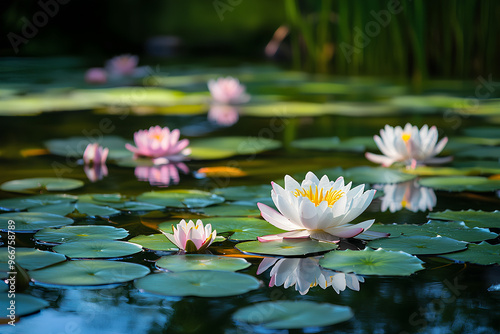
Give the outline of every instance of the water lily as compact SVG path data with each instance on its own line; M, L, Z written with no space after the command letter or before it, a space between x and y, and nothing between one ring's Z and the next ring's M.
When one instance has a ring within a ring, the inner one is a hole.
M269 284L270 287L277 286L282 286L286 288L294 286L296 291L303 295L307 294L311 287L320 286L323 290L330 286L338 293L348 288L357 291L360 289L360 282L364 282L363 278L352 273L348 274L322 268L319 264L319 257L313 258L284 258L280 259L274 258L264 258L258 267L257 274L260 274L272 267L270 274L271 278Z
M216 105L211 106L207 116L209 121L221 126L230 126L234 124L238 121L239 117L238 110L234 107L230 105Z
M408 122L403 129L399 126L393 127L386 125L384 129L380 130L380 136L376 135L373 137L376 143L383 155L378 155L367 152L365 155L367 159L375 163L379 163L386 167L390 166L396 162L401 162L413 168L418 165L443 163L451 161L453 157L447 157L435 158L443 149L448 141L447 136L438 142L438 135L436 126L429 127L425 125L419 130L417 126L413 126Z
M146 130L140 130L134 133L134 141L137 147L135 147L129 144L126 144L126 148L132 152L133 152L135 157L143 157L152 158L155 164L163 164L175 161L179 161L184 159L186 155L190 154L190 150L186 148L189 144L189 140L185 139L179 140L180 131L177 129L170 131L168 127L153 126Z
M138 67L139 59L136 55L125 54L118 56L114 57L106 62L106 70L109 75L112 79L119 79L125 77L142 77L148 74L149 68L147 67Z
M222 104L235 104L244 103L249 101L250 97L249 95L245 93L246 89L244 85L240 84L239 80L231 77L227 77L225 78L219 78L216 80L209 80L208 85L209 90L215 102Z
M384 194L381 205L381 211L384 212L388 210L392 213L404 209L414 212L432 210L437 203L437 199L433 189L420 186L417 181L412 180L407 182L395 184L387 184L382 187Z
M86 165L93 164L105 164L109 152L109 148L104 148L97 143L91 143L89 144L88 144L84 152L83 156L83 160Z
M304 181L300 184L289 175L285 176L285 189L273 182L271 194L273 201L279 212L262 203L257 203L264 219L273 225L288 232L258 238L262 242L287 238L311 238L323 241L338 242L340 238L348 238L356 236L370 228L374 221L373 219L356 224L349 223L363 212L371 202L376 191L370 190L364 191L364 184L351 189L351 183L344 185L344 177L340 177L335 181L331 181L325 174L320 181L314 173L308 172Z
M87 83L94 84L101 84L106 83L108 74L104 68L91 68L86 71L85 76L85 80Z
M178 225L177 223L177 228L172 225L173 235L162 231L165 236L181 250L187 253L201 252L210 246L216 237L216 230L212 230L211 223L204 226L201 220L197 220L196 226L192 220L187 223L183 218Z
M183 162L174 163L161 165L157 166L137 166L134 172L139 181L148 181L151 185L156 186L161 186L165 187L172 184L178 184L180 180L179 171L180 170L185 174L189 173L189 169Z

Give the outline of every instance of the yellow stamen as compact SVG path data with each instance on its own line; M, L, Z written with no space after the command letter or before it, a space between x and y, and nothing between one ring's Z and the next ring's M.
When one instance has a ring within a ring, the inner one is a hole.
M402 200L401 202L402 208L406 208L408 204L406 200Z
M149 137L157 141L162 141L163 139L163 135L161 134L154 134Z
M403 141L408 142L406 141L410 140L411 136L411 134L407 133L403 133L402 136Z
M300 196L308 198L311 202L315 204L315 206L319 206L322 201L327 201L329 207L332 207L341 197L345 195L344 191L338 190L332 191L334 190L330 189L325 192L323 188L319 190L317 186L315 186L315 190L314 192L311 185L308 190L304 188L300 189L296 189L292 194L296 197Z

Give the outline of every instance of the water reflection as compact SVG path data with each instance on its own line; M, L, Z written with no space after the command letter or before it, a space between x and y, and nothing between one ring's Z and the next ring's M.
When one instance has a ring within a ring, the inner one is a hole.
M323 290L330 286L338 293L345 290L347 287L352 290L359 291L360 287L360 282L364 282L364 278L356 275L352 273L348 274L322 268L319 264L320 257L300 258L264 258L258 267L257 274L260 274L272 267L270 274L271 278L269 284L270 287L283 285L284 288L295 286L295 290L304 295L308 293L311 287L320 286Z
M179 170L185 174L189 173L189 169L182 161L177 163L173 163L156 166L137 166L134 171L135 175L139 181L148 181L151 185L155 186L166 187L170 185L174 185L179 183L180 179Z
M416 180L394 184L390 184L375 186L375 188L383 190L384 194L381 205L381 211L384 212L388 210L392 213L399 211L405 208L410 211L415 212L431 210L436 206L437 200L433 189L420 186Z
M91 182L95 182L101 180L106 176L108 175L108 170L106 165L104 164L94 164L90 165L84 165L84 171L87 177Z
M239 118L239 114L237 108L233 106L229 105L220 105L216 104L211 106L207 116L208 120L220 126L229 126L233 125L237 122Z

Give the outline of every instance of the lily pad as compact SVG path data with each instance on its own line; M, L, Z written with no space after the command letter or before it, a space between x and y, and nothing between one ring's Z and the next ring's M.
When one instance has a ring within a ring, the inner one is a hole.
M0 214L0 231L6 232L10 226L12 231L19 232L33 233L34 232L45 228L54 227L60 227L74 223L72 219L58 215L49 213L37 212L20 212L18 213L8 213Z
M268 255L291 256L301 256L309 254L322 253L338 248L337 244L316 241L308 239L300 240L285 239L280 241L272 241L266 242L252 241L240 243L235 246L238 250L246 253L250 253Z
M121 283L133 280L147 275L150 271L147 267L138 264L125 262L100 260L79 260L75 261L69 261L58 265L43 269L30 272L31 278L37 283L41 283L57 285L80 286L101 285L106 284Z
M227 200L236 201L246 201L250 199L267 198L271 197L272 186L269 184L261 184L263 185L243 186L239 186L213 189L212 193L222 196Z
M164 190L162 191L153 191L144 193L137 197L138 200L147 203L169 207L186 208L202 208L207 206L224 202L224 198L220 196L208 192L197 190Z
M89 241L78 241L65 243L54 247L53 250L59 253L61 253L71 258L110 258L121 257L131 255L142 251L142 247L140 245L128 242L104 240L93 240Z
M22 316L31 314L40 311L40 310L49 306L49 302L42 299L31 296L26 294L16 293L14 299L9 298L7 293L2 293L0 296L0 308L4 311L1 317L6 318L11 301L14 300L15 302L15 316Z
M203 160L218 159L226 158L237 155L252 155L260 153L264 151L273 150L281 147L281 142L274 140L261 137L243 137L234 136L232 137L218 137L206 138L198 140L192 140L190 144L191 153L190 158Z
M319 264L325 268L335 270L346 272L353 272L360 275L378 275L401 276L407 276L417 271L424 269L422 265L423 261L414 256L404 252L387 251L382 249L374 250L368 247L361 251L348 250L331 252L327 254L320 260Z
M27 270L34 270L46 267L66 260L66 257L64 255L52 252L46 251L41 251L33 248L15 247L15 263ZM0 264L5 265L7 270L4 271L15 271L8 269L13 269L8 266L9 257L8 248L0 248Z
M28 211L33 212L45 212L62 215L63 216L70 215L75 217L88 216L93 217L98 216L107 217L121 213L120 211L109 207L105 206L96 205L88 203L61 203L63 204L48 205L40 207L36 207L28 209Z
M160 210L164 208L164 206L157 205L143 202L131 201L126 197L120 194L87 194L85 195L80 195L78 199L80 203L90 203L96 205L103 205L108 206L112 208L124 211L147 211Z
M433 212L428 215L428 218L441 220L462 221L469 227L490 228L500 228L500 211L496 210L492 212L482 211L466 210L458 211L446 210L441 212Z
M74 179L66 178L62 178L47 177L43 178L31 178L8 181L4 183L0 186L0 189L7 191L24 193L28 193L37 192L41 190L52 191L65 191L74 189L82 187L85 184L82 181Z
M77 158L81 158L88 144L96 142L100 144L100 145L109 149L108 159L120 159L131 156L133 154L125 148L125 144L129 142L123 138L116 136L103 136L96 139L89 137L79 136L81 137L73 137L62 139L54 139L46 141L45 145L52 154L68 157Z
M240 273L222 271L198 270L181 272L153 274L140 279L135 282L135 286L142 291L150 293L168 296L188 296L211 297L221 297L239 295L257 289L260 285L260 281L252 276Z
M34 237L42 242L55 243L62 243L78 241L93 240L99 239L106 240L104 239L112 240L125 238L128 234L128 231L122 228L117 228L112 226L92 225L82 225L78 226L68 226L57 229L47 228L37 232Z
M467 243L449 238L440 236L436 237L422 236L402 236L395 238L388 238L371 241L366 245L374 249L381 248L392 251L402 251L411 254L441 254L459 251L467 248Z
M238 322L246 323L257 326L261 326L268 329L289 329L328 326L352 319L354 315L350 307L337 305L326 303L319 303L311 301L293 301L283 300L281 301L271 301L254 304L240 309L233 314L233 319Z
M423 186L432 188L437 190L454 191L456 192L465 191L484 192L493 191L500 189L500 180L491 180L485 177L475 176L459 176L455 177L433 177L425 178L418 181Z
M404 173L394 169L379 167L360 166L344 170L340 168L324 169L318 170L316 174L319 175L327 175L329 179L334 180L340 176L343 176L346 181L351 181L357 184L384 184L405 182L413 179L417 176Z
M23 197L15 198L0 200L0 209L12 211L18 211L25 210L30 208L48 205L59 204L70 202L76 202L79 197L64 194L58 195L47 194L43 195L39 195L27 197Z
M469 244L467 250L460 252L451 254L443 255L442 256L448 259L456 261L467 262L483 265L500 264L500 245L492 245L484 241L479 244Z
M251 264L242 258L229 257L212 255L198 254L186 254L188 255L165 256L161 258L156 262L156 266L173 272L177 272L193 270L207 270L230 271L237 271L249 267Z
M144 248L156 251L178 251L179 249L172 243L162 234L154 234L150 235L140 235L130 239L129 242L131 242L140 245Z
M352 143L348 142L341 142L338 137L319 137L317 138L309 138L299 139L295 140L290 143L291 146L296 148L308 150L342 151L355 152L365 152L365 146L355 142Z
M464 157L478 159L489 159L498 160L500 157L500 147L486 147L477 145L479 146L475 147L457 152L456 151L455 156L460 157Z
M211 206L203 209L200 213L207 216L212 216L235 217L245 217L256 216L254 217L260 216L260 210L254 205L249 205L227 204L223 204L221 205Z

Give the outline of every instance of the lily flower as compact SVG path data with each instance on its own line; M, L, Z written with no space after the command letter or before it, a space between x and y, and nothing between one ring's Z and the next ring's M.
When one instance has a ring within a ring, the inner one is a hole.
M340 238L348 238L356 236L370 228L374 221L373 219L356 224L349 224L349 222L358 217L370 204L376 191L372 189L364 192L364 184L351 189L351 183L344 185L344 180L341 176L335 181L330 181L325 174L320 181L313 172L308 172L304 181L300 184L289 175L285 175L285 189L273 182L271 194L273 201L279 212L262 203L257 203L264 219L273 225L288 232L260 237L258 239L262 242L287 238L310 238L322 241L338 242Z
M177 223L177 228L172 225L173 235L162 231L165 236L181 250L187 253L194 253L203 251L210 246L216 237L216 230L212 230L211 223L204 226L201 220L197 220L196 224L191 220L187 223L183 218L178 225Z
M125 77L141 77L147 75L149 68L147 67L138 67L139 59L136 55L125 54L118 56L114 57L106 62L106 70L111 78L115 79L119 79Z
M209 80L208 85L209 90L215 102L222 104L237 104L244 103L249 101L250 97L249 95L245 93L246 89L244 85L240 84L239 80L231 77L227 77L225 78L219 78L216 80Z
M230 105L220 105L216 104L211 106L207 116L209 121L221 126L230 126L234 124L238 121L239 117L238 110L234 107Z
M133 152L135 157L143 157L152 158L155 164L166 163L174 161L179 161L184 159L186 155L190 154L190 149L185 149L189 144L189 140L185 139L179 140L180 131L177 129L170 131L168 127L153 126L148 130L140 130L134 133L134 141L137 147L135 147L127 143L126 147L129 151Z
M348 274L322 268L319 264L319 257L309 258L284 258L280 259L274 258L264 258L258 267L257 274L260 274L272 267L270 274L271 278L269 283L269 287L280 286L287 288L294 286L296 291L303 295L307 294L312 287L319 286L323 289L327 289L330 285L338 294L348 288L357 291L360 289L360 282L364 282L364 278L356 275L352 273Z
M102 84L106 83L107 79L107 73L105 69L103 68L91 68L86 71L85 76L85 80L87 83L94 84Z
M185 174L189 173L189 169L184 163L180 162L178 163L174 163L166 164L158 166L137 166L134 172L139 181L148 181L151 185L156 186L165 187L171 184L179 184L180 178L178 170L180 170Z
M420 186L417 181L412 180L412 181L394 184L387 184L382 187L384 194L381 200L381 211L384 212L388 210L392 213L405 209L415 212L432 210L437 203L437 199L433 189Z
M83 160L86 165L95 164L99 165L104 165L106 161L109 152L109 148L104 148L97 143L92 143L88 144L84 152L83 156Z
M383 155L378 155L367 152L365 155L367 159L375 163L380 163L383 167L388 167L397 162L401 162L405 164L409 167L414 168L418 165L443 163L451 161L453 157L447 157L435 158L443 149L448 141L447 136L438 142L438 134L435 125L429 128L426 124L419 130L417 126L413 126L408 122L403 129L399 126L393 127L386 125L384 129L380 130L380 136L376 135L373 137L376 143Z

